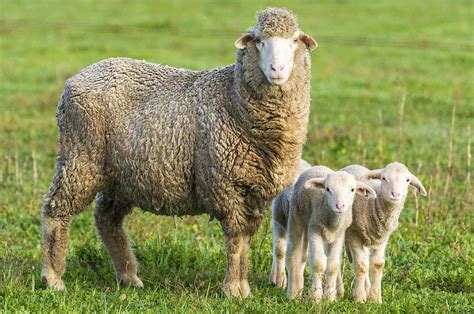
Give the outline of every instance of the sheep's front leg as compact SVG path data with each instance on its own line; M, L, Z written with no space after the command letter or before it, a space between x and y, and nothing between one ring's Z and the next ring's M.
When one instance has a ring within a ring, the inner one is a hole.
M250 287L248 281L249 263L248 259L248 255L250 247L250 241L251 237L248 235L244 235L243 237L242 235L242 248L240 258L240 294L242 298L247 298L250 294Z
M307 227L303 223L295 214L290 213L288 225L287 246L286 264L288 273L288 279L287 294L289 298L294 298L300 295L304 284L304 271L307 253L307 245L305 246L307 240L306 231Z
M342 250L344 242L344 237L342 236L333 243L329 245L328 259L327 264L325 276L326 276L324 291L324 298L330 301L334 301L336 298L336 284L338 275L340 275L341 260Z
M310 293L311 297L317 302L321 301L323 297L323 279L324 273L327 267L327 257L324 248L324 241L321 235L315 232L311 232L309 236L309 253L311 269L312 281L312 285Z
M243 239L242 235L225 235L225 243L227 254L227 266L223 289L225 294L230 297L237 297L241 296L241 254L244 248Z
M378 303L382 303L381 288L381 284L385 262L385 252L387 241L386 241L374 249L371 257L370 258L370 264L371 282L369 295L369 299L374 302Z
M273 227L272 225L273 233L273 252L272 269L270 275L270 282L274 284L280 288L285 288L287 280L285 269L285 259L287 247L286 234L285 228L275 221L273 221Z
M354 298L356 302L366 302L367 298L367 295L365 286L366 278L368 271L368 258L369 254L368 249L363 246L361 242L356 239L350 239L350 246L351 252L353 259L353 265L355 273L355 277Z

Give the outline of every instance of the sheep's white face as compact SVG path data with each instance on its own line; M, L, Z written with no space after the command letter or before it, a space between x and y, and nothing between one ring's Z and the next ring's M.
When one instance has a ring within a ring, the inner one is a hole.
M300 45L304 45L310 51L316 49L318 45L312 37L298 30L293 35L288 38L280 37L269 37L262 35L258 29L247 33L238 38L233 45L239 49L245 49L247 45L253 43L258 52L258 65L269 83L275 85L282 85L287 82L293 69L295 53Z
M352 206L354 199L356 193L361 195L370 196L371 198L375 198L376 194L374 190L365 184L357 180L350 174L346 172L338 171L330 174L325 178L317 178L309 180L306 184L309 184L317 188L323 188L325 191L327 204L336 215L342 215L347 211L352 209Z
M287 82L293 68L294 53L298 47L299 41L298 33L296 32L293 37L288 38L276 37L262 38L258 37L254 39L255 45L259 53L259 66L270 84L281 85Z
M367 178L372 179L377 179L381 180L381 189L382 197L387 201L394 204L398 204L404 202L408 192L409 185L416 187L421 194L421 195L426 196L427 194L425 189L417 177L410 173L406 166L400 163L391 163L384 168L370 171L366 175Z

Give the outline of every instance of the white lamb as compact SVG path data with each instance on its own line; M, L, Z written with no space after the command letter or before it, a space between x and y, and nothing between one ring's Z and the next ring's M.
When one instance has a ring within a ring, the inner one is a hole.
M385 261L385 251L389 237L398 225L398 220L407 195L409 185L416 187L421 195L426 196L426 191L418 178L409 172L406 166L400 163L390 163L384 168L371 171L364 167L357 165L348 166L342 170L352 174L358 179L366 181L377 193L376 199L368 200L360 197L356 197L353 204L353 222L346 232L346 245L348 249L349 260L353 259L353 264L355 271L354 299L359 302L365 302L367 298L378 303L382 303L381 290L381 283ZM370 261L370 281L369 278L369 259Z
M371 197L376 197L375 191L369 186L356 180L352 175L342 171L335 172L326 167L319 166L310 168L302 173L296 182L293 193L288 225L288 244L286 262L288 273L288 296L292 298L298 296L303 288L303 276L307 253L308 241L312 278L311 296L318 302L324 297L329 300L336 300L336 280L341 261L341 254L344 241L345 230L349 227L352 221L352 204L356 193ZM325 284L323 294L323 275Z

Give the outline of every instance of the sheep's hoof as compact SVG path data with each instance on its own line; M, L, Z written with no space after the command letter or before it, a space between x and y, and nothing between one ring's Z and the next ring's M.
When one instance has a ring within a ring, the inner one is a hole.
M136 288L142 288L144 287L143 282L139 279L137 275L123 274L121 275L120 276L120 283L125 286L129 286L128 285L132 286Z
M382 302L381 294L377 292L371 291L371 293L369 295L369 300L373 302L374 303L381 304Z
M319 303L322 301L323 297L323 292L322 288L311 288L310 295L314 302Z
M271 273L270 271L269 279L270 283L274 285L277 285L277 278L276 271L275 271L272 269Z
M357 303L364 303L368 300L367 299L366 295L356 295L355 294L354 299Z
M43 274L42 277L42 282L46 284L47 287L55 290L60 291L65 290L65 286L64 283L61 278L58 277L53 275L47 275Z
M224 293L227 297L243 297L241 296L240 285L240 280L232 280L234 281L226 282L225 282L222 289Z
M341 300L344 296L345 291L343 287L338 287L336 291L337 298L341 298Z
M251 294L251 290L247 279L241 279L240 284L240 294L243 299L248 298Z

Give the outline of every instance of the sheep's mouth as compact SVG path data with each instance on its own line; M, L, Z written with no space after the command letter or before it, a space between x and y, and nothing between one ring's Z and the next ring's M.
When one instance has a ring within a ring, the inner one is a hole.
M286 77L272 77L268 78L269 82L273 85L281 85L287 82L288 78Z

